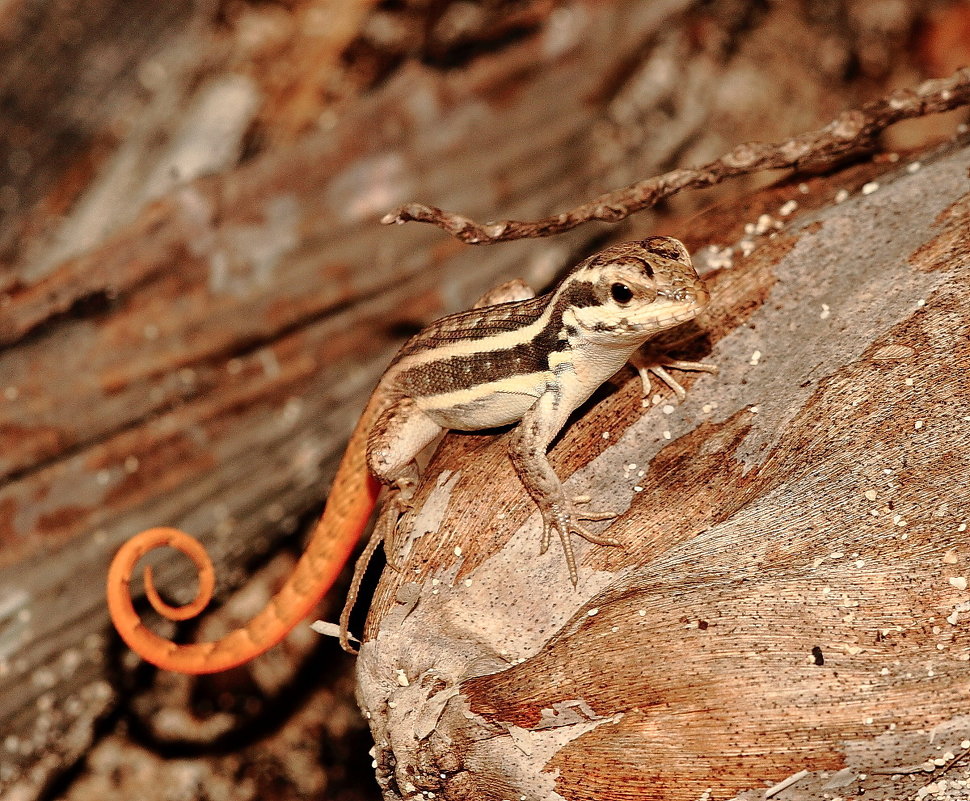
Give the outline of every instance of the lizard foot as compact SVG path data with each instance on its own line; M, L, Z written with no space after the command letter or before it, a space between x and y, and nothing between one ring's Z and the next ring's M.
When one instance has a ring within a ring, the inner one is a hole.
M591 510L577 510L574 505L568 503L564 505L554 504L543 510L543 532L540 553L546 553L550 545L553 532L557 533L562 543L570 579L574 587L578 584L578 570L571 539L571 534L576 534L590 542L598 545L615 547L621 545L620 541L611 537L595 534L579 524L577 520L586 520L593 521L614 519L617 514L606 512L595 512Z
M679 402L684 400L686 396L686 389L668 372L666 368L684 371L717 373L719 368L715 365L691 361L675 360L659 354L646 354L637 350L630 358L630 364L639 374L643 387L643 398L648 397L651 391L651 382L650 373L652 373L673 391Z

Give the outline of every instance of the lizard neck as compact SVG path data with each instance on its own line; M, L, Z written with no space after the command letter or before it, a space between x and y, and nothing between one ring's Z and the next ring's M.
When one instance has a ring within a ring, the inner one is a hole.
M632 355L649 337L617 337L613 339L600 338L593 340L587 337L578 323L572 309L566 309L561 315L564 340L560 353L550 359L562 364L568 363L580 383L589 389L589 394L619 371L625 365Z

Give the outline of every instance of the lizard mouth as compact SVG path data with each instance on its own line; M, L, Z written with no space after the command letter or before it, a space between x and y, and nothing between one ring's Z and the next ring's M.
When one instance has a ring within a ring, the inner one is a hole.
M591 326L591 331L607 333L614 335L629 335L634 338L642 339L658 332L690 320L697 316L709 301L709 294L704 286L695 288L660 291L653 302L633 312L607 320L599 320Z
M632 320L626 321L629 327L627 329L631 334L635 330L642 332L659 331L690 320L697 316L709 302L710 296L706 286L696 279L690 286L681 286L659 289L655 300Z

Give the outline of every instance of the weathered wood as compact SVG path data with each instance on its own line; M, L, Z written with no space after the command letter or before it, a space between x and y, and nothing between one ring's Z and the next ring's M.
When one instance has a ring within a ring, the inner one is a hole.
M8 272L0 322L2 388L0 533L0 727L7 738L0 762L0 788L29 797L87 746L93 720L113 698L114 688L104 683L107 627L103 596L104 569L117 544L141 528L170 522L202 536L219 564L220 582L240 583L239 567L293 530L301 516L320 502L321 486L377 373L408 328L465 304L494 283L521 274L541 286L592 233L549 247L535 243L489 256L441 243L433 232L381 229L376 217L417 190L483 209L502 200L528 214L546 211L560 196L580 192L586 176L566 169L584 151L585 101L603 73L615 68L619 55L582 41L575 26L569 39L544 57L550 68L510 108L504 94L543 43L535 38L503 58L485 59L473 70L448 74L411 65L346 114L332 131L265 153L222 174L176 185L71 256L78 242L33 242ZM62 231L84 219L124 152L124 148L78 191ZM185 565L170 559L160 565L163 582L184 596L193 586ZM639 11L631 4L599 13L598 37L609 35ZM138 172L151 177L166 153L143 154ZM625 29L629 47L650 29L640 23ZM570 99L555 109L538 101L549 94ZM470 91L480 100L470 116L462 107ZM647 14L655 28L663 15Z
M380 228L376 220L393 205L416 195L479 216L541 216L607 189L680 164L703 163L743 139L778 138L818 125L889 79L888 55L901 53L924 3L912 3L897 19L832 17L791 1L741 10L734 1L523 3L406 3L368 13L370 2L299 0L289 3L148 3L87 0L74 4L0 3L0 402L0 796L29 800L89 749L97 717L127 701L104 608L102 579L115 545L147 525L176 524L202 536L215 557L222 592L246 581L245 567L286 542L319 505L330 470L371 383L409 328L467 303L495 282L518 275L541 287L608 228L481 253L445 241L431 231ZM179 599L191 594L193 579L180 561L160 563L163 584ZM671 205L685 215L710 198L677 197ZM858 80L834 82L856 59L864 54ZM173 698L164 679L149 710ZM822 73L816 73L816 52L833 40ZM792 34L818 47L789 48ZM90 768L112 764L100 751ZM183 709L188 684L172 702ZM270 655L252 673L267 673Z
M906 798L929 780L927 773L893 778L894 769L957 753L970 733L970 618L968 518L970 511L970 296L966 278L970 265L970 146L965 144L910 167L871 166L864 190L774 228L782 203L803 196L794 185L761 199L774 214L743 248L736 240L691 241L692 246L730 244L734 267L707 270L715 299L674 352L716 363L721 374L692 380L687 401L676 407L668 390L643 410L633 375L584 411L553 449L553 462L570 491L619 512L609 531L624 547L607 549L576 540L582 578L574 591L559 547L539 556L539 520L506 457L507 436L450 435L435 456L392 559L408 569L382 577L358 667L363 705L372 720L385 798L404 798L425 790L439 798L694 799L762 796L762 788L803 770L810 772L781 798L819 798L832 773L850 767L849 785L877 798ZM840 173L806 188L816 203L829 200L845 183ZM716 216L756 222L728 206Z

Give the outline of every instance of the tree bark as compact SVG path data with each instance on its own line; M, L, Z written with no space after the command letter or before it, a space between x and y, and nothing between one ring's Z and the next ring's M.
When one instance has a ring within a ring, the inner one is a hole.
M412 514L403 518L392 560L405 568L382 576L358 666L361 699L379 746L379 777L388 800L430 790L438 798L678 799L761 798L765 787L807 770L781 798L821 798L825 789L880 798L911 797L943 763L968 750L970 681L970 549L966 532L970 507L970 303L967 292L970 148L965 141L920 161L868 165L809 182L804 195L795 182L758 194L745 206L723 206L682 231L712 287L713 304L666 349L672 356L713 362L721 372L693 380L683 405L665 388L644 405L632 371L580 413L551 452L568 491L619 514L605 530L624 545L610 549L578 540L579 588L571 586L560 548L539 555L540 520L506 457L509 436L449 435L429 466ZM718 230L725 220L753 223L753 234ZM777 212L791 200L803 207L793 219ZM847 187L850 199L831 203Z
M384 364L411 329L459 308L499 281L521 276L540 288L616 228L600 224L549 241L523 242L486 251L463 247L419 226L382 228L377 221L394 205L415 197L482 218L543 216L609 189L679 165L703 163L752 138L775 140L811 128L911 77L952 72L909 45L915 30L951 29L917 2L882 17L861 0L835 15L811 4L681 0L556 3L405 3L386 6L330 0L246 4L80 0L70 4L0 3L0 462L0 797L34 800L77 763L103 799L110 784L118 797L153 797L176 769L158 742L155 767L125 771L113 747L144 755L122 722L181 738L228 742L186 713L189 698L246 695L276 709L301 692L291 678L308 646L288 643L281 670L268 654L247 678L199 685L164 677L151 684L121 655L103 603L106 566L119 543L146 526L175 525L201 537L214 557L223 600L272 554L290 550L316 513L347 433ZM673 197L668 208L620 229L631 237L692 213L719 195ZM157 566L160 583L179 601L191 596L195 580L180 559L163 557ZM236 774L217 749L194 757L214 783ZM251 767L271 750L253 735L232 759ZM273 585L282 566L276 559L249 588L256 599ZM203 626L231 625L236 616L228 604ZM290 756L289 731L274 741L278 753ZM245 798L251 784L240 779L234 798ZM318 763L312 780L329 787Z

